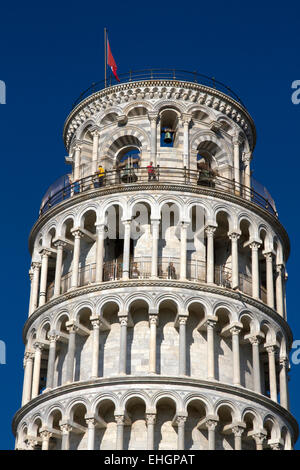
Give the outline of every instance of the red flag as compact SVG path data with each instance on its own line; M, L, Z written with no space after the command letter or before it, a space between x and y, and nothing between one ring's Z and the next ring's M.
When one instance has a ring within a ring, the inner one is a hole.
M113 73L117 81L120 82L120 80L117 74L117 66L114 59L112 54L111 51L108 39L107 40L107 62L108 66L110 66Z

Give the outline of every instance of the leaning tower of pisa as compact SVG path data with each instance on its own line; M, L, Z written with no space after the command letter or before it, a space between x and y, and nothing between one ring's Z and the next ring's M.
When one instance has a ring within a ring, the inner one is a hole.
M298 434L298 425L289 410L288 384L289 352L293 338L287 320L285 295L286 265L289 254L289 238L279 219L274 202L265 188L253 179L250 168L256 139L254 122L238 96L222 83L198 74L179 71L151 70L124 75L119 84L97 84L83 93L74 105L64 125L63 135L70 173L52 184L43 199L38 218L31 232L29 242L32 261L29 273L31 282L29 310L23 333L25 347L22 403L13 420L17 449L179 450L234 449L292 449Z

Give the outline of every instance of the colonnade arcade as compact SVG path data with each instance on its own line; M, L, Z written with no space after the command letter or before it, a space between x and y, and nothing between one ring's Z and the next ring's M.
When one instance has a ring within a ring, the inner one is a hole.
M32 326L28 333L24 363L23 405L40 394L69 383L106 377L131 375L138 376L152 375L190 377L197 379L222 382L249 389L269 397L275 402L279 401L284 408L289 409L287 381L288 363L288 345L280 330L265 319L260 319L251 310L238 313L222 302L218 302L212 307L198 301L190 301L186 307L180 306L176 300L166 294L158 297L155 305L144 295L140 294L135 300L130 296L125 305L121 306L121 301L113 294L97 309L87 302L74 307L74 315L63 309L52 322L46 319L40 321L39 326Z
M120 203L113 199L99 209L94 206L85 209L78 215L63 215L60 223L53 223L36 237L30 272L31 288L29 314L49 300L78 287L93 283L132 279L163 279L198 282L217 285L229 289L236 289L265 303L286 319L285 292L286 273L283 251L281 242L269 226L258 220L254 221L246 212L220 205L213 212L210 206L199 203L194 199L188 204L172 198L160 197L161 203L151 200L138 202L134 195L130 202L132 207L127 207L127 202Z
M288 450L292 448L291 434L288 428L271 413L264 410L257 410L243 404L238 407L229 399L218 397L216 403L211 403L210 398L196 393L185 393L185 400L180 399L179 392L168 393L154 390L151 398L142 392L130 392L122 395L121 400L112 392L102 394L92 401L84 398L70 400L63 406L53 402L41 416L37 410L29 425L25 419L18 428L17 449L68 450L82 449L119 450L136 450L140 449L157 450L172 450L176 449L209 450L276 450L283 449Z

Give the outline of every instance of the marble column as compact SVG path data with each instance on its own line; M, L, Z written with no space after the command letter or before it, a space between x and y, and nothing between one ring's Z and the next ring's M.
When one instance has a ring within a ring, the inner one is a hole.
M119 368L119 373L125 375L126 375L127 352L127 331L128 317L126 316L121 316L119 317L120 325L120 337Z
M207 379L210 380L215 380L215 354L214 341L216 321L212 320L208 320L206 324L207 328Z
M60 425L61 432L62 438L61 446L61 450L69 450L70 444L70 433L72 429L71 425L67 423L65 423Z
M287 374L288 366L289 362L287 357L281 357L279 361L280 365L279 377L280 395L280 403L285 409L289 410L289 404L288 383L288 379Z
M42 451L50 450L49 449L49 443L51 436L52 438L52 433L46 430L44 430L40 432L40 434L42 441Z
M244 428L244 427L236 425L232 427L232 433L234 434L234 438L235 450L242 450L242 435L245 429Z
M131 220L125 220L124 222L123 220L124 228L124 239L123 260L123 280L129 279L130 263L130 240L131 224Z
M74 380L74 368L75 362L76 340L76 333L78 330L78 326L73 322L67 322L66 325L67 330L69 333L68 348L67 357L66 364L67 362L66 373L66 383L72 383Z
M23 387L22 406L23 406L30 401L31 396L32 382L33 363L34 355L32 352L27 351L24 356L24 380Z
M158 114L156 113L148 113L148 117L150 122L150 130L151 134L150 141L150 161L152 161L154 166L156 167L157 163L157 118Z
M102 282L103 280L103 267L105 250L104 249L105 230L105 226L104 224L100 224L96 226L97 233L96 250L96 282Z
M153 278L157 278L158 276L158 250L159 232L160 220L157 220L151 219L152 235L152 250L151 271L151 277Z
M32 311L33 293L33 280L34 276L32 266L29 271L30 285L30 297L29 304L28 317L30 316Z
M260 297L260 290L259 281L260 280L259 273L259 265L258 250L260 246L259 242L255 242L250 243L251 252L252 256L252 297L259 299Z
M185 448L185 425L186 417L182 416L178 416L176 420L178 428L178 433L177 450L184 450Z
M92 172L93 174L97 171L98 155L99 138L100 136L99 130L96 129L92 131L93 140L92 157Z
M32 265L33 276L32 279L32 293L30 305L30 314L31 314L35 311L38 306L39 287L39 283L40 269L41 263L37 262L33 262Z
M274 345L269 345L271 346L266 346L266 349L268 353L269 373L270 391L270 397L273 401L277 402L277 389L276 368L276 360L275 356L276 350L276 346Z
M39 306L41 306L45 304L46 303L47 287L48 264L48 260L51 253L49 250L44 249L41 253L42 262L41 263L41 272L40 289L39 302Z
M276 267L277 276L276 277L276 309L279 315L283 316L283 289L282 282L283 268L284 268L283 264L277 264Z
M183 166L187 168L188 169L190 168L189 153L189 126L191 118L191 116L184 113L182 118L183 122Z
M205 423L208 430L208 450L215 450L215 430L218 424L218 421L216 420L211 419L207 419L206 423Z
M47 371L46 390L50 390L53 388L54 378L55 363L56 355L56 343L59 337L57 333L55 332L50 332L48 336L48 338L50 342L49 349L48 364Z
M87 439L87 450L94 450L95 444L95 431L96 421L94 418L90 417L85 419L88 428Z
M94 379L98 377L99 367L99 350L100 346L99 342L100 336L100 318L98 317L91 317L91 321L93 329L93 335L92 358L91 379Z
M267 437L265 433L259 432L252 435L252 436L255 441L256 445L256 450L258 451L263 450L263 445L266 438Z
M260 364L260 360L259 345L260 341L258 337L257 336L253 336L249 338L249 340L252 346L252 359L253 375L253 379L254 391L258 393L261 393L261 383Z
M245 153L244 157L245 175L245 179L246 195L245 193L246 199L251 200L251 169L250 165L252 157L251 153L249 152L250 153Z
M147 434L147 450L154 450L154 428L156 420L156 415L151 413L146 413Z
M186 328L187 316L179 316L179 369L179 375L186 375Z
M214 282L214 235L216 228L217 227L211 226L206 226L205 231L207 239L207 246L206 265L207 273L206 277L207 279L207 283L213 284Z
M184 223L181 224L180 233L180 280L186 280L187 266L187 230L188 224Z
M54 292L54 297L56 297L60 295L61 291L61 284L62 270L63 254L63 250L66 245L66 243L61 240L57 240L57 241L53 243L57 250L56 262L55 271Z
M78 145L77 144L74 148L74 181L79 180L80 178L80 173L81 155L81 147Z
M71 288L77 288L79 285L79 270L80 252L80 248L81 240L84 236L81 230L77 229L71 232L74 236L74 243L73 254L72 267Z
M36 342L34 345L35 352L34 355L33 379L32 384L32 392L31 397L32 399L39 395L39 390L40 378L41 360L42 356L43 344Z
M239 271L238 250L238 241L240 237L240 233L238 233L233 232L229 234L229 238L231 239L231 253L232 275L232 288L234 289L238 289L239 287Z
M241 328L237 326L233 326L230 330L230 332L232 336L232 342L233 364L233 385L238 386L240 386L240 353L239 336L241 329Z
M123 450L123 438L124 432L125 416L123 415L115 415L115 419L117 424L117 428L116 445L116 450Z
M233 143L234 163L234 172L235 188L235 192L236 194L240 194L240 140L238 136L233 137Z
M267 302L268 306L274 309L274 287L273 266L273 256L272 252L268 252L270 253L264 253L264 254L266 261L266 277L267 297Z
M150 334L149 361L149 373L151 373L155 374L156 372L156 339L157 335L158 315L156 314L150 314L149 316L150 330Z

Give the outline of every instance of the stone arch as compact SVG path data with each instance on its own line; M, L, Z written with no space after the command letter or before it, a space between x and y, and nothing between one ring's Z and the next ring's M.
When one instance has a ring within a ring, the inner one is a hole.
M195 133L191 140L190 145L191 151L197 153L201 145L202 151L208 152L215 161L217 167L227 164L228 165L232 164L231 152L227 144L224 140L219 138L211 131L205 131L201 130L201 131Z
M115 161L115 156L114 143L119 139L123 139L131 136L135 138L139 141L141 146L141 150L149 151L150 145L150 139L148 134L142 129L136 126L129 125L113 134L115 135L109 137L104 142L102 146L101 153L105 155L109 155L112 160Z

